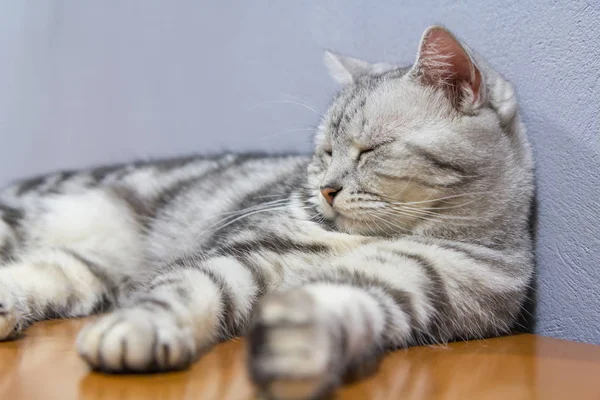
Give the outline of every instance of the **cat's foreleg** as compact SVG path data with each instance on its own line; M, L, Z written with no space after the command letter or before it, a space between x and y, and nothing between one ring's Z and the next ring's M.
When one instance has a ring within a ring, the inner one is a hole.
M486 337L508 332L514 323L524 296L531 270L526 257L512 257L477 246L427 244L402 240L365 245L318 271L305 271L305 284L267 296L259 303L250 335L249 361L252 377L271 398L284 399L317 398L335 388L347 374L371 368L383 351L419 344L444 343L453 339Z
M218 342L245 332L254 304L265 288L256 280L256 272L243 262L233 257L219 257L208 259L192 256L184 257L168 266L158 275L140 288L126 307L103 317L86 327L79 335L77 345L80 355L95 369L112 372L136 372L165 371L185 368L203 352Z

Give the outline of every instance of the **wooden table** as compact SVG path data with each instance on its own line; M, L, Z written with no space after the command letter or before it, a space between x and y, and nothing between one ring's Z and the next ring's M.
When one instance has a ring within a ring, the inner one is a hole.
M530 335L519 335L514 337L451 344L446 347L422 347L398 351L387 356L377 374L368 379L339 390L334 398L345 399L486 399L568 399L600 399L600 346L596 346ZM41 322L30 329L26 337L17 341L0 343L0 399L5 400L105 400L254 399L256 395L246 375L244 341L238 340L222 344L199 361L188 371L175 373L140 376L108 376L90 372L74 351L74 338L86 320Z

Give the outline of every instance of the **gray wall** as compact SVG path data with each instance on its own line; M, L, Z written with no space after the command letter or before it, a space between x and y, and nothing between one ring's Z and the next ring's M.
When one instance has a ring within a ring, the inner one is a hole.
M517 86L537 158L538 178L538 332L547 335L600 343L600 216L599 131L600 7L598 1L434 1L412 0L399 2L366 0L332 1L158 1L3 0L0 4L0 182L45 170L125 160L135 157L161 156L200 151L263 149L309 151L310 129L319 118L312 108L322 112L335 88L321 64L323 47L372 60L411 62L424 27L441 21L483 54Z

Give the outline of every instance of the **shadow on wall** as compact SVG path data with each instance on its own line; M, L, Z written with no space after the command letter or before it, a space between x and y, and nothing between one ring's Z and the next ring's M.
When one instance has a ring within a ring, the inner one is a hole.
M536 196L531 224L535 241L536 261L536 277L531 295L536 305L527 305L536 319L529 317L529 328L534 328L536 333L556 337L595 343L600 343L600 320L597 316L600 309L600 297L598 293L600 278L598 271L600 240L600 225L598 221L598 200L600 196L600 172L598 166L600 159L600 147L597 122L598 118L589 120L582 126L566 125L560 110L557 114L549 114L538 107L529 109L525 119L530 131L535 130L530 137L534 145L536 168Z
M536 320L535 320L537 300L537 265L536 267L526 294L526 298L519 316L515 330L517 332L530 333L534 333L536 328ZM538 227L537 212L538 205L537 202L537 190L535 191L530 210L529 232L533 240L534 251L535 253L536 239L536 235Z

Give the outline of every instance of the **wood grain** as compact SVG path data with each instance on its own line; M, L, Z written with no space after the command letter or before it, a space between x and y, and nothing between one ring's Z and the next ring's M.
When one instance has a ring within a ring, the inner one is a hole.
M596 346L530 335L520 335L504 338L451 344L446 347L421 347L397 351L387 356L375 375L358 383L341 388L335 395L335 399L461 399L600 399L600 346ZM129 376L109 376L90 372L74 352L74 339L85 320L40 322L28 330L26 337L17 341L0 343L0 400L109 400L252 399L257 397L246 375L244 340L237 340L222 344L206 355L188 371L165 374Z

